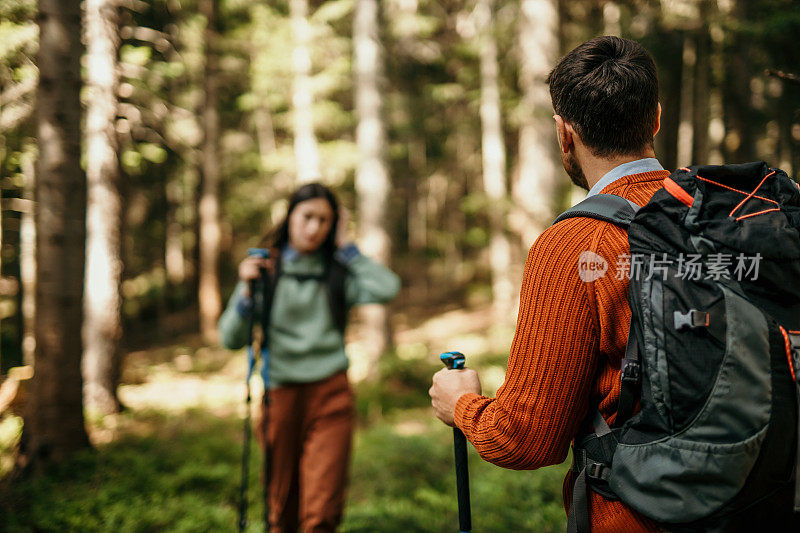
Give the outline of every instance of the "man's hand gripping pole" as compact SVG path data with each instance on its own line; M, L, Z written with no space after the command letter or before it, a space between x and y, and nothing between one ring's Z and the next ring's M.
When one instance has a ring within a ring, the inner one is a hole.
M459 524L461 533L467 533L471 531L471 514L469 490L469 480L467 454L466 439L462 431L455 426L453 432L458 506ZM440 355L440 359L447 368L451 370L460 370L465 368L465 356L459 352L445 352Z

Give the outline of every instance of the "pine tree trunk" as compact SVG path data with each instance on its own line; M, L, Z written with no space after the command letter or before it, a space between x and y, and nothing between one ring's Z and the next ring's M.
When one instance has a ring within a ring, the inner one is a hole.
M708 164L709 152L709 120L710 68L710 39L708 23L709 13L711 7L708 0L703 0L699 5L700 24L695 37L696 44L695 49L696 55L694 79L694 88L692 112L692 127L693 131L692 144L692 164L703 165Z
M521 59L519 84L523 94L522 105L522 121L519 137L519 173L512 189L515 204L521 206L522 210L514 219L519 221L515 228L521 236L525 247L530 246L552 220L557 202L558 183L562 174L552 116L552 109L546 77L558 59L559 47L558 22L558 0L522 0L521 7L519 33Z
M36 233L33 202L35 185L35 164L31 159L23 163L23 173L25 177L23 196L27 208L21 213L20 238L20 279L22 298L21 308L22 320L22 357L24 365L33 365L36 341L34 327L35 323L36 295Z
M85 256L86 214L86 179L80 165L80 101L81 13L79 0L39 0L39 80L36 111L36 126L39 152L37 161L35 199L37 204L36 223L37 297L36 346L34 360L34 375L26 408L19 465L40 470L48 464L60 462L70 454L90 445L84 425L80 360L82 352L81 330Z
M290 11L292 30L294 41L293 62L294 76L292 102L294 119L294 147L297 172L296 178L298 183L304 183L317 180L320 178L318 149L315 135L312 110L313 98L310 75L311 71L311 60L309 48L311 32L308 20L308 0L290 0Z
M386 157L386 130L382 113L383 100L380 86L383 80L383 57L379 35L379 9L377 0L356 0L353 33L354 61L356 92L356 109L358 120L356 135L361 157L356 172L356 186L361 246L366 254L385 265L389 265L391 261L391 244L387 227L388 223L387 214L391 184ZM392 346L392 338L388 311L385 306L372 305L362 307L361 311L368 337L365 342L368 352L370 372L366 378L373 380L378 378L377 359Z
M83 361L84 399L87 408L103 414L118 412L120 407L116 392L119 383L121 362L120 343L122 328L120 284L122 273L121 248L121 201L119 190L118 146L115 129L118 80L117 57L119 45L118 8L115 0L85 0L86 41L88 66L86 70L88 90L86 132L86 175L88 186L87 221L86 276L83 335L84 349Z
M678 131L678 143L677 162L679 167L688 166L694 164L692 151L694 134L693 111L694 83L696 59L696 41L690 33L684 32L683 61L681 79L682 79L680 101L680 121Z
M506 176L506 150L502 127L499 87L499 68L497 56L497 47L493 29L493 0L479 0L476 7L475 16L479 34L480 44L481 102L480 108L482 137L483 184L489 202L490 240L489 260L492 277L492 296L494 309L498 316L505 316L513 307L514 288L511 278L511 248L505 228L507 193Z
M683 40L681 35L671 29L660 28L657 37L666 52L658 66L660 91L659 97L662 108L661 121L661 129L655 137L656 154L662 165L667 169L675 169L683 165L678 165L678 143L681 107L681 95L682 81L681 77Z
M220 178L218 146L220 131L220 122L218 108L217 35L217 0L203 0L200 6L207 22L206 35L205 98L202 121L205 135L201 165L201 192L199 202L199 303L201 333L206 343L216 343L218 336L216 324L222 308L219 281L219 263L221 230L219 220L219 188Z

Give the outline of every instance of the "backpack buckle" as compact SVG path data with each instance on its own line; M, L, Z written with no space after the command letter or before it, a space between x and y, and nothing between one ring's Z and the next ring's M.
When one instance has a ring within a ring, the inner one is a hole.
M586 474L589 478L598 480L607 481L609 477L609 469L605 464L594 462L592 462L586 465Z
M623 358L621 366L621 381L624 383L631 383L638 384L641 378L641 364L637 359Z
M674 311L674 328L679 331L685 328L694 329L701 327L708 327L710 322L710 317L709 313L700 311L696 309L691 309L685 313L678 311Z

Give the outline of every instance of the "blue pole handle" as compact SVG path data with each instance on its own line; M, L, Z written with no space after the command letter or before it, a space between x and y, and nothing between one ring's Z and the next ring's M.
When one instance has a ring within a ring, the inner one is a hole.
M465 357L463 353L455 351L445 352L440 355L440 358L444 365L450 370L455 369L461 369L465 368Z
M265 259L270 257L270 250L263 248L249 248L246 255L253 257L257 257Z

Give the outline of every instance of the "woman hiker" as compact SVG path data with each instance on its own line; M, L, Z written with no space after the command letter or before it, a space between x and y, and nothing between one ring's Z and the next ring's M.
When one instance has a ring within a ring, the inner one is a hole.
M396 274L361 254L356 246L347 239L347 214L327 187L314 182L302 186L291 195L287 216L266 238L271 258L248 257L239 264L239 281L219 322L221 341L228 349L239 349L247 343L252 312L265 329L269 356L267 387L269 396L268 435L270 454L269 519L273 532L334 532L341 520L344 503L354 422L354 398L346 376L348 361L344 348L344 330L347 311L352 305L389 302L397 293L400 285ZM264 421L268 405L265 400L257 434L264 450ZM256 294L250 294L250 282L261 278L264 271L267 275L267 284L257 284ZM264 316L265 300L270 303Z

